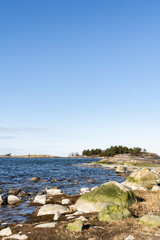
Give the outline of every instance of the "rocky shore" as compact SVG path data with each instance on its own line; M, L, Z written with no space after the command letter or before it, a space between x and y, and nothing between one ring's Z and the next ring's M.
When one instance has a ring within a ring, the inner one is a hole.
M150 164L149 168L124 164L121 160L117 163L112 161L113 164L108 163L108 159L102 160L92 164L107 167L111 167L119 173L129 175L122 184L114 181L107 182L99 186L95 186L91 189L87 188L81 188L78 195L71 196L67 194L63 194L61 190L56 187L46 189L35 196L29 196L21 189L11 189L8 196L0 195L0 206L7 205L14 207L20 204L24 201L28 201L28 208L35 206L35 210L32 214L28 214L26 222L18 222L15 224L8 224L1 221L1 225L0 235L2 240L9 239L49 240L53 239L57 240L64 239L104 240L108 239L119 240L152 240L156 240L160 239L160 189L159 185L160 179L160 167L156 166L158 162L146 162ZM31 182L40 181L39 177L34 177L30 179ZM142 161L137 159L133 161Z

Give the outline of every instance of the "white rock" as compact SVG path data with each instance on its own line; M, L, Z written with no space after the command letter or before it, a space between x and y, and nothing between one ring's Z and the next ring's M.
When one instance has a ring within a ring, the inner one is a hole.
M53 214L57 213L59 211L60 213L64 213L69 212L69 209L65 206L60 205L56 204L48 204L43 206L42 206L39 211L37 215L38 216Z
M61 203L65 205L70 204L71 200L70 202L70 199L62 199L62 202Z
M131 235L128 236L128 237L123 240L134 240L135 238Z
M0 231L0 236L8 236L12 234L11 228L9 227L5 228Z
M55 195L59 195L62 194L61 190L59 189L46 189L46 194L51 196Z
M72 214L71 216L69 216L66 218L67 220L75 218Z
M1 194L0 197L0 206L3 202L3 200Z
M86 193L91 191L90 190L89 188L82 188L81 187L80 192L81 195Z
M160 187L158 186L154 186L153 188L152 186L152 191L156 191L160 190Z
M81 215L85 213L81 211L75 211L77 212L73 213L73 215Z
M12 205L15 204L19 203L20 201L20 200L17 196L11 195L9 195L8 198L8 204Z
M34 200L33 202L35 203L44 204L46 203L46 195L37 195Z
M40 224L36 225L35 228L52 228L56 226L58 224L55 222L50 222L52 223L48 223Z
M61 215L61 214L58 210L55 214L53 219L56 220L58 220Z
M13 235L8 236L10 237L5 237L1 240L10 239L23 240L27 239L28 237L27 236L23 234L24 235L15 234Z
M88 219L83 216L81 216L76 219L78 219L84 221L88 221Z

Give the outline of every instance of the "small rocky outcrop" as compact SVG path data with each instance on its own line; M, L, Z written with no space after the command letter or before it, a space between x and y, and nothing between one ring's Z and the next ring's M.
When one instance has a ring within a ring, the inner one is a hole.
M160 216L157 216L152 214L148 214L143 216L142 216L139 221L139 222L148 226L155 227L156 227L160 226Z
M66 228L67 229L71 231L82 231L83 224L82 220L79 219L73 222L74 223L69 223Z
M106 221L117 220L121 220L132 216L130 212L125 208L114 203L110 203L108 204L102 209L98 215L98 219L101 221Z
M65 206L60 205L56 204L47 204L43 206L42 206L39 211L37 215L37 216L48 215L57 214L55 213L60 212L62 215L62 213L66 213L69 212L69 209Z
M132 188L135 187L139 188L140 187L148 187L146 188L152 187L156 185L157 185L156 182L156 178L154 174L155 173L152 173L148 168L144 168L135 172L131 173L127 179L124 184L127 186Z
M135 198L133 192L127 187L117 182L111 181L113 182L108 182L98 187L92 191L88 193L87 193L79 198L75 205L78 211L79 210L87 213L92 212L100 212L106 204L112 202L119 205L120 206L127 207L131 205L135 200Z

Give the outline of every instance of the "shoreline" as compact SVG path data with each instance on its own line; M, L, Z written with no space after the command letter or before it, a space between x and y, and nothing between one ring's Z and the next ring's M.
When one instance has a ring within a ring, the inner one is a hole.
M160 236L160 228L156 227L152 228L148 226L143 225L139 223L139 220L144 214L149 213L159 215L160 209L158 202L160 202L160 191L153 191L150 189L144 190L133 190L137 200L132 206L128 208L132 215L132 217L121 220L112 221L108 223L107 222L103 222L97 219L97 213L94 212L88 213L79 212L79 214L75 214L77 210L72 207L81 196L80 194L75 195L63 194L55 195L47 198L46 204L61 204L62 200L66 198L70 200L69 204L63 205L70 209L70 212L67 214L62 214L58 220L53 220L54 214L47 215L41 216L37 216L38 211L42 205L33 202L34 197L30 196L30 200L28 203L28 207L35 206L35 211L31 214L27 214L27 220L24 222L11 223L6 226L11 228L13 234L18 234L26 236L28 240L35 240L42 239L48 240L52 239L57 240L61 239L68 240L68 239L73 240L77 239L84 240L104 240L108 239L113 240L123 240L130 235L134 236L134 240L158 240ZM123 164L120 162L116 162L110 164L106 164L106 160L102 159L95 162L87 163L82 163L81 165L92 167L96 169L96 167L100 167L108 169L114 170L117 175L121 175L124 178L128 177L127 175L134 171L144 168L141 166L130 166L131 168L129 170L129 165ZM67 230L66 227L68 223L72 223L77 219L83 216L87 220L83 223L84 225L83 230L79 232L75 232ZM49 228L35 228L36 225L45 223L55 223L55 227ZM160 172L160 166L158 167L150 167L156 169ZM121 165L120 171L116 171ZM41 192L42 196L47 193L42 193ZM72 218L68 218L69 215ZM140 201L138 199L142 200Z

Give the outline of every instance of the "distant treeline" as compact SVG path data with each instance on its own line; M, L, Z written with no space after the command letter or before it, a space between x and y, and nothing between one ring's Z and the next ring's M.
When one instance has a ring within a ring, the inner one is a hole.
M89 150L89 149L83 151L82 154L82 155L89 156L94 156L96 155L106 157L112 157L116 155L117 154L129 154L127 153L134 155L138 155L142 153L147 152L146 149L143 149L138 147L130 148L123 146L112 146L109 148L104 149L106 150L98 149L93 149Z

